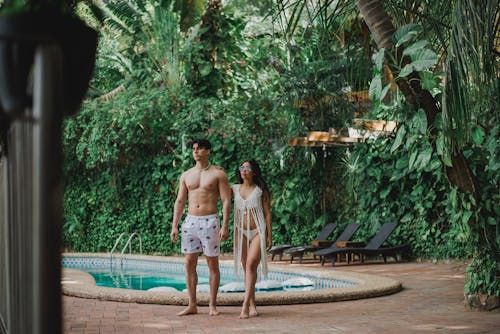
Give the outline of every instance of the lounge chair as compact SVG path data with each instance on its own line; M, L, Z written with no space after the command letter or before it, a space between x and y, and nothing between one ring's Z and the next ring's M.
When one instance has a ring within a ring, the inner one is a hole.
M334 230L336 229L337 225L336 223L329 223L322 229L318 235L311 243L311 245L314 244L320 244L325 242L333 231ZM279 255L279 260L281 261L284 252L289 249L298 246L290 245L280 245L272 247L269 251L271 255L271 260L274 260L275 255Z
M299 260L299 263L302 263L303 255L307 252L315 252L322 249L327 248L332 245L336 245L334 244L341 241L349 241L352 235L356 232L360 225L358 224L349 224L344 230L338 237L335 241L332 241L320 243L314 242L310 245L299 246L286 249L284 253L290 255L290 262L293 262L294 257L298 256ZM313 256L316 257L316 254Z
M409 249L409 246L405 244L404 245L383 247L382 246L387 240L390 235L395 229L397 227L397 223L389 222L384 224L373 238L363 247L339 247L335 245L326 249L323 249L315 252L316 255L322 256L322 266L328 258L333 266L338 254L345 254L349 264L352 255L356 254L360 255L361 261L364 262L364 257L367 255L382 255L384 259L385 264L387 256L394 256L397 262L397 254L405 251Z

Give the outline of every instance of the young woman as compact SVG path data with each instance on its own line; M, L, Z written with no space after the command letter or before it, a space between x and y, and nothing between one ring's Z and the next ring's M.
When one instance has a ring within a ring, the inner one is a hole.
M263 277L267 277L267 263L266 250L270 249L272 245L271 213L270 208L271 195L266 183L263 179L259 165L255 160L247 160L240 165L236 173L238 178L239 183L232 186L234 201L234 232L235 272L237 277L239 277L240 269L240 263L244 271L245 289L245 295L240 318L244 319L258 315L256 308L255 297L255 286L257 278L257 270L260 262Z

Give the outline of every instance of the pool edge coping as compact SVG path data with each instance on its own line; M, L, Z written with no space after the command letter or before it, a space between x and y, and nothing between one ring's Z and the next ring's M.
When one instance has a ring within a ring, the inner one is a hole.
M397 293L403 289L402 282L391 278L370 274L336 270L321 270L305 267L301 268L269 263L269 271L283 272L315 276L321 278L344 280L358 283L352 286L305 291L283 291L260 293L256 293L256 304L261 305L274 305L297 304L332 302L376 297ZM62 268L61 285L63 294L68 296L121 302L174 305L187 305L188 301L187 293L181 292L145 291L103 287L96 286L94 278L89 274L81 270L66 268ZM243 302L244 293L218 293L217 304L222 306L239 305ZM183 257L140 255L126 255L127 258L139 260L167 261L184 262ZM109 258L109 254L101 253L63 253L61 256ZM199 305L208 305L209 294L198 292L197 297ZM232 260L220 260L221 264L232 265Z

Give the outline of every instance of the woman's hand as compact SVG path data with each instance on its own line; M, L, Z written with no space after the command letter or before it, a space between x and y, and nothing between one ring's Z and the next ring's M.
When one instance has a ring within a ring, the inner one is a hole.
M269 251L272 247L272 237L271 235L267 235L266 240L266 250Z
M222 242L227 240L229 236L229 232L228 227L227 225L223 225L220 230L219 233L219 240Z

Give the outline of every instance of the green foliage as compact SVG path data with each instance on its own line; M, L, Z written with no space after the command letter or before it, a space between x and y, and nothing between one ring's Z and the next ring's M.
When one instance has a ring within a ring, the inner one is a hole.
M182 50L184 40L181 34L179 24L181 17L174 9L174 2L149 0L117 1L110 0L97 3L99 11L95 15L96 9L92 6L85 12L87 16L93 16L101 31L99 54L97 58L96 74L91 85L93 89L91 95L101 95L112 90L120 85L127 85L137 82L153 82L159 85L164 85L171 95L177 94L185 80L181 71L182 58L180 54Z
M162 218L166 209L164 204L172 195L175 185L171 180L179 175L171 167L177 153L168 147L167 137L163 130L170 125L170 112L176 112L163 98L163 92L159 89L154 90L137 88L129 90L110 102L101 102L95 101L86 104L81 113L74 118L67 121L65 127L66 176L68 185L65 195L65 215L67 219L65 226L65 242L76 250L97 251L109 251L115 238L121 233L140 231L145 249L151 249L152 245L159 251L165 249L165 245L158 244L156 232L160 235L167 235L167 222Z
M467 269L468 279L465 285L465 293L476 293L500 296L500 281L498 278L498 260L490 252L480 252L475 254L474 255L474 259Z
M252 157L261 162L264 175L270 186L272 194L273 228L276 242L306 241L310 232L316 233L323 223L318 214L317 201L320 190L311 183L310 169L303 167L286 144L288 113L275 99L280 85L277 71L266 67L271 59L267 50L280 50L269 37L263 36L226 50L227 59L240 59L237 66L225 72L224 91L231 93L227 99L200 97L197 90L186 86L175 95L165 93L164 87L152 78L139 84L129 81L125 88L108 99L94 99L85 103L82 111L74 118L66 121L64 134L66 158L65 169L66 177L64 241L66 246L77 251L109 251L121 232L137 232L142 236L144 252L169 254L178 252L178 248L168 240L179 175L193 164L190 148L186 145L189 139L195 137L207 137L213 144L211 162L226 169L231 183L237 182L235 171L241 161ZM110 82L107 71L99 71L95 79L96 86ZM295 196L307 189L308 193L307 202L303 203ZM230 30L230 40L238 40L241 29ZM233 250L230 240L222 246L225 251ZM295 203L291 210L283 203ZM152 68L155 62L142 62ZM109 50L102 50L101 55L106 55ZM297 176L291 180L287 177L293 174ZM295 209L303 210L297 214ZM137 39L143 40L142 34ZM166 55L169 60L173 55Z
M413 111L405 109L398 99L389 105L383 102L391 83L382 88L382 68L383 49L376 60L374 79L370 87L370 95L375 102L371 117L385 120L395 116L400 123L395 137L359 146L345 156L344 161L346 168L345 184L352 194L347 198L351 201L342 215L345 221L355 214L351 221L367 221L377 225L381 216L403 223L399 232L401 240L410 242L413 255L429 258L473 258L468 270L469 275L465 289L467 293L500 294L498 283L494 278L498 273L500 260L499 213L496 203L500 200L498 188L498 125L493 121L497 116L490 112L498 111L498 105L483 114L471 124L472 141L463 151L478 181L480 198L474 198L471 194L458 192L456 188L451 188L444 174L444 164L451 166L451 161L444 142L443 117L440 113L433 124L428 124L423 110ZM414 25L401 28L396 35L396 41L413 42L403 50L404 54L412 57L412 62L401 70L398 76L404 76L416 70L424 86L440 101L443 97L439 73L431 72L436 57L425 48L428 44L425 40L414 40L417 35ZM435 151L429 142L428 133L430 128L438 132ZM369 194L363 189L371 189Z
M412 111L406 108L402 96L383 80L384 50L380 50L373 64L368 60L354 26L347 50L333 36L337 33L325 24L308 24L304 29L296 22L293 28L297 35L248 34L245 28L246 18L228 10L201 16L203 23L180 30L182 16L167 5L157 12L160 2L149 2L147 6L123 7L117 2L104 1L109 10L104 26L93 92L80 113L65 123L64 138L66 176L64 242L68 248L78 251L109 251L121 232L136 232L141 235L145 253L177 254L179 246L171 244L168 237L180 173L194 165L187 140L194 137L207 137L213 146L210 161L226 169L231 183L236 183L236 169L241 161L252 157L259 161L272 193L273 243L307 244L328 220L337 222L340 228L351 222L362 223L354 239L366 241L387 221L396 221L400 225L389 241L393 243L409 243L413 257L442 259L451 258L473 258L465 291L498 294L498 281L494 280L499 261L499 144L498 105L481 103L482 113L470 123L471 141L463 150L478 181L478 198L451 188L443 170L451 163L445 144L442 114L430 125L423 110ZM389 138L371 139L347 149L288 147L287 138L348 123L355 108L344 96L344 90L368 88L367 77L356 78L356 66L361 74L374 70L369 92L374 108L365 118L399 121L397 132ZM414 25L398 29L397 40L412 61L397 74L404 77L408 71L417 71L422 85L441 103L443 98L443 82L436 68L435 39L419 37L427 31ZM100 95L120 85L124 88L107 99ZM429 142L429 129L437 130L435 150ZM223 251L232 252L232 239L222 245ZM124 15L134 10L134 16Z
M244 67L245 61L240 45L241 34L245 26L245 22L240 18L229 15L217 7L213 8L209 7L203 17L200 25L194 27L189 38L183 53L186 60L184 68L188 84L193 88L194 94L207 97L225 96L229 96L230 92L235 89L233 77L235 72L239 72L240 66Z

